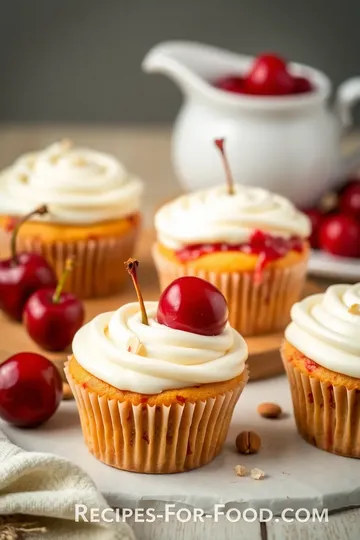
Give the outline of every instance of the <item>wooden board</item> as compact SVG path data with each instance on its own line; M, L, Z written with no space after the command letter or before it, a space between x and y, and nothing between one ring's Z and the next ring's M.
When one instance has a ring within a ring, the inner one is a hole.
M279 348L283 338L283 332L247 339L249 350L249 367L252 380L270 377L283 372L283 368L279 353ZM29 351L45 354L30 338L21 324L9 320L0 312L0 347L3 357L22 351ZM137 254L140 262L139 277L144 298L148 300L157 300L160 293L156 272L151 259L150 249L154 239L154 232L145 231L139 243ZM135 295L130 278L127 287L118 295L110 298L85 301L86 321L90 320L96 315L103 312L116 310L124 303L134 301ZM62 353L46 353L47 356L61 366L66 359L70 351L66 351ZM305 295L312 294L319 291L319 287L314 282L308 282L306 286Z

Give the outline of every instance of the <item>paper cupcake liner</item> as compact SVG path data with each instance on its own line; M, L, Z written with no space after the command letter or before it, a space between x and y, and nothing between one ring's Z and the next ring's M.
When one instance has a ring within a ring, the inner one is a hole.
M343 386L335 386L328 382L323 382L315 377L304 374L286 359L282 351L283 362L289 380L297 429L302 437L311 444L323 450L339 455L356 458L360 458L360 391L356 389L348 389Z
M152 406L145 404L134 405L127 401L112 400L89 391L71 377L67 369L66 374L78 407L84 439L89 450L98 459L106 464L123 470L142 473L176 473L201 467L214 459L220 452L226 438L234 407L247 381L247 373L240 385L232 390L218 396L204 400L198 400L192 403Z
M123 263L133 254L137 233L137 228L133 226L128 233L118 237L108 237L69 242L58 241L50 243L43 243L40 238L24 237L18 239L18 250L38 253L45 257L53 267L58 277L62 274L67 257L73 256L76 263L72 272L67 279L65 289L73 293L80 298L89 298L110 296L119 292L126 279L126 272Z
M153 258L158 272L161 290L179 276L190 275L205 279L213 284L223 293L227 300L229 309L229 323L244 336L253 336L283 330L290 320L290 310L292 306L301 296L305 280L307 268L307 257L292 266L281 268L269 268L264 271L261 284L254 281L254 272L217 272L202 270L198 270L170 261L160 253L156 243L153 248Z

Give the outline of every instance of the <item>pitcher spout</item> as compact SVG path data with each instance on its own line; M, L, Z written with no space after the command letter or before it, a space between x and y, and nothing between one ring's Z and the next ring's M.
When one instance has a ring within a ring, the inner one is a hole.
M142 63L143 70L148 73L162 73L168 76L186 93L190 88L207 85L202 79L198 72L199 66L199 52L200 45L187 42L175 41L169 41L154 46L146 55Z

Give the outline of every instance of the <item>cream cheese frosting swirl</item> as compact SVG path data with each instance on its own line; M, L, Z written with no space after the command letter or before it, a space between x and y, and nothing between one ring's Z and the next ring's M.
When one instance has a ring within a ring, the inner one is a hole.
M168 248L177 250L192 244L223 242L232 245L239 244L249 241L251 235L256 228L274 235L286 238L293 236L298 236L305 239L310 235L311 227L308 217L296 209L289 200L260 188L252 188L235 184L235 195L228 195L226 185L184 195L165 205L158 211L155 217L155 226L157 230L159 241Z
M126 217L139 210L142 187L140 180L130 176L115 157L85 148L74 147L70 141L63 141L54 144L42 151L24 155L0 175L0 214L22 215L43 204L47 204L50 213L43 219L51 221L77 224L85 224Z
M73 354L81 366L93 375L119 389L146 394L155 394L167 390L229 380L243 372L248 354L247 346L243 338L228 324L220 335L212 336L205 336L173 329L156 322L157 302L145 302L150 326L142 324L139 303L126 304L116 311L98 315L78 331L73 341Z
M342 284L330 286L324 294L318 294L308 297L294 305L291 311L292 321L285 331L286 340L301 352L322 366L335 372L354 377L360 378L360 283L354 285Z

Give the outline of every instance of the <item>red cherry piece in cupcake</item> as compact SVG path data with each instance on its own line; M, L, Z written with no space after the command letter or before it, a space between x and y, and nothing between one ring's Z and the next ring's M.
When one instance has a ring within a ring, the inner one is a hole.
M353 216L355 219L360 220L360 181L357 181L350 184L344 191L341 196L340 201L340 208L343 213L347 215Z
M301 76L296 76L298 77L294 77L294 93L299 94L308 93L313 91L313 87L311 82L310 81L310 80L305 77Z
M294 77L288 72L285 60L276 54L263 54L256 59L250 71L245 79L244 86L246 91L250 94L259 95L276 96L293 94L295 91L295 84Z
M60 351L64 350L71 344L75 334L83 324L84 320L84 308L82 302L73 294L62 291L68 275L72 270L73 266L73 262L70 258L66 263L64 271L56 288L46 288L38 290L30 297L25 306L24 311L24 323L27 331L31 338L41 347L50 351Z
M222 293L212 284L200 278L191 276L185 276L177 279L170 284L162 293L159 300L157 314L157 321L171 328L201 335L212 336L221 334L225 328L228 318L228 308L226 300Z
M55 412L61 401L63 393L61 377L56 367L46 358L38 354L27 352L23 352L10 357L0 365L0 417L9 423L19 427L35 427L48 420Z
M302 211L309 217L311 222L312 230L309 240L310 244L313 249L319 249L319 230L321 225L324 220L324 216L320 210L316 208L310 208Z
M320 228L319 235L319 242L321 249L335 255L353 258L360 257L360 223L350 216L338 214L329 217L324 221Z
M223 138L218 138L214 140L216 146L219 150L221 155L223 165L225 170L227 187L229 196L230 195L234 195L235 193L233 176L232 175L230 167L224 147L225 143L225 139Z
M214 82L214 86L225 91L239 94L244 93L245 89L244 88L244 78L240 76L234 75L223 77L218 79Z
M33 216L46 214L47 210L46 206L42 206L18 221L13 230L11 240L11 258L0 261L0 308L10 317L21 322L24 307L29 297L39 288L56 286L56 276L54 271L48 263L41 255L34 253L16 253L16 241L19 230L23 223Z
M124 263L127 270L132 279L133 284L136 292L140 307L142 316L142 324L149 325L148 320L147 314L143 298L140 287L138 282L137 269L139 265L139 260L131 258Z

